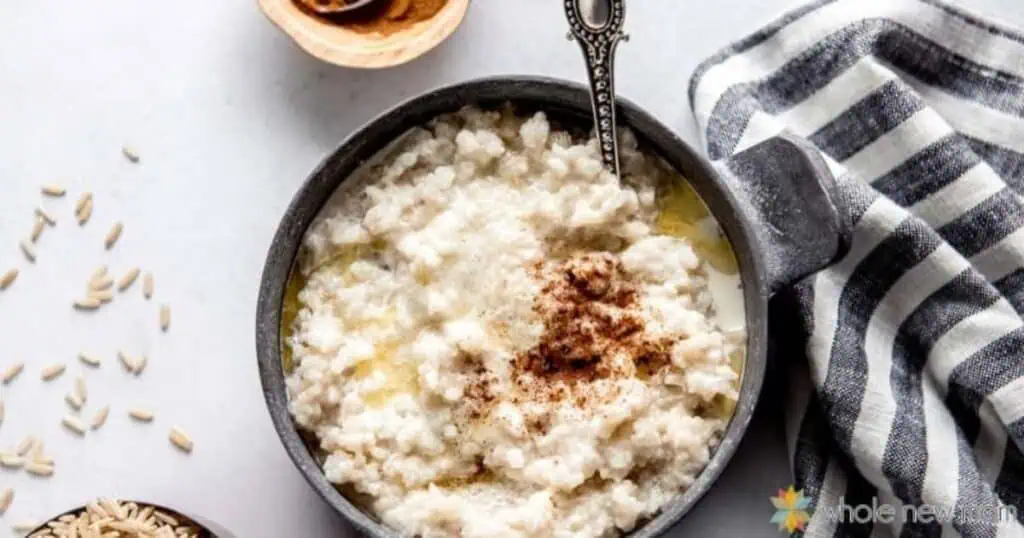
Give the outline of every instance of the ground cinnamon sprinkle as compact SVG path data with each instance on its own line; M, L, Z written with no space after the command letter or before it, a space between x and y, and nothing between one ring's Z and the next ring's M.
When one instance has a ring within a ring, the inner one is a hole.
M528 387L535 397L540 391L547 400L560 400L570 397L581 407L587 403L587 394L582 384L613 376L649 375L668 363L668 343L652 339L646 334L643 319L640 313L637 289L624 273L620 261L611 253L596 253L575 257L565 262L543 288L534 308L544 321L544 331L537 345L516 357L514 369L521 388Z
M355 32L363 34L377 34L388 36L409 28L418 23L434 17L446 4L447 0L387 0L375 5L349 13L328 17L331 21ZM322 16L326 16L331 5L340 2L344 4L346 0L295 0Z

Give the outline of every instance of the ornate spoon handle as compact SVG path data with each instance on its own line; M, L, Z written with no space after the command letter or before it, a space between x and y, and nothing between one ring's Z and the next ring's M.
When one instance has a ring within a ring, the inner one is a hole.
M564 0L565 11L571 30L568 36L570 40L576 40L580 45L585 58L590 86L595 125L604 165L618 176L620 171L616 121L614 79L614 54L619 41L625 41L629 38L622 32L625 14L624 0L590 0L590 12L585 13L580 4L583 0Z

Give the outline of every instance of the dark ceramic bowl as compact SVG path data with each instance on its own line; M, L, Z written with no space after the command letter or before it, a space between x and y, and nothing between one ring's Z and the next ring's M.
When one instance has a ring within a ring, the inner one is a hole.
M121 505L132 502L141 507L151 507L172 517L181 525L188 526L198 530L199 532L198 538L235 538L233 534L216 524L196 517L185 515L178 511L156 504L147 502L120 500ZM70 515L76 516L86 510L86 506L80 506L57 515L37 527L25 536L31 536L38 532L43 532L49 528L48 523L59 521L62 517Z
M739 399L732 419L710 462L693 484L651 519L628 535L635 538L658 536L675 524L705 495L735 453L753 415L765 374L767 338L767 301L775 291L833 261L844 246L843 220L835 204L834 180L818 153L794 139L784 136L771 139L713 166L668 128L633 103L620 99L617 105L618 124L632 129L644 147L658 154L688 178L718 220L736 252L743 284L748 341ZM257 308L256 339L261 380L272 419L288 453L308 481L328 503L366 534L376 537L395 537L399 535L356 506L326 479L313 453L288 413L281 348L281 309L287 281L304 234L334 190L361 164L412 127L421 126L433 118L471 104L493 108L509 101L521 110L542 110L563 127L592 128L591 100L587 89L577 84L546 78L507 77L478 80L446 87L412 99L379 116L350 137L315 170L293 198L272 241L264 269Z

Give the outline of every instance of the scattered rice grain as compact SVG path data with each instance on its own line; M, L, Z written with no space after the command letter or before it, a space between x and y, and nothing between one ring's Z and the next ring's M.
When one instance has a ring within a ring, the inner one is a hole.
M102 303L106 303L112 301L114 294L113 290L107 289L100 290L94 290L90 292L88 298L90 299L94 299Z
M76 215L78 222L79 226L84 226L89 220L92 214L93 210L93 202L91 196L86 200L81 210L76 211Z
M161 305L159 317L161 330L165 332L168 330L171 322L171 313L169 305Z
M140 162L140 157L138 153L134 149L127 146L123 146L122 149L122 153L125 158L134 164Z
M54 227L57 223L56 219L48 212L41 207L36 207L35 212L38 217L44 220L47 224Z
M3 515L10 507L12 503L13 499L14 493L13 489L9 488L5 488L0 494L0 515Z
M79 299L74 302L73 305L76 309L83 310L95 310L99 308L102 303L100 299L91 296L83 299Z
M71 415L65 415L62 419L62 424L69 430L81 436L85 435L88 427L78 418ZM32 464L45 465L40 462L33 461Z
M136 360L131 357L126 353L122 350L119 350L117 354L119 359L126 371L130 373L134 373L136 368L137 364Z
M96 430L103 426L106 420L109 413L109 405L105 406L95 413L91 421L90 425L93 430Z
M74 209L75 213L81 213L84 209L86 205L92 201L93 196L91 192L85 192L77 199Z
M84 376L79 375L75 380L75 393L81 400L84 403L88 401L88 394L86 382Z
M31 263L35 263L36 259L36 252L32 246L24 240L20 242L20 247L26 259Z
M141 355L138 359L134 361L134 367L133 371L134 375L138 376L142 374L148 364L148 359L145 355Z
M36 446L37 442L37 438L31 435L28 435L21 440L15 449L16 455L23 456L27 454Z
M84 403L78 395L72 392L65 395L65 401L72 409L76 411L80 411L84 405Z
M95 368L101 366L101 360L98 358L87 353L79 352L78 357L81 362L87 365Z
M15 532L20 533L30 532L39 526L39 524L35 522L27 521L23 521L17 523L12 526L12 530Z
M115 244L118 240L123 230L123 223L117 221L111 228L105 238L105 248L108 250L112 249Z
M30 451L29 452L29 459L38 461L42 457L44 448L44 442L40 439L36 438Z
M46 223L40 218L36 218L33 224L33 227L30 236L30 241L33 243L37 243L39 238L44 230Z
M154 414L150 411L137 408L129 409L129 415L134 419L141 422L150 422L154 419Z
M24 467L26 472L35 476L46 477L52 476L54 470L54 466L35 462L28 462ZM65 426L72 428L66 422Z
M146 299L150 299L154 292L154 287L155 283L152 274L147 272L143 278L143 294Z
M24 467L25 461L23 457L14 454L6 453L2 453L0 456L0 466L10 469L14 469Z
M5 272L1 278L0 276L0 291L5 290L15 281L20 271L16 268L12 268Z
M54 364L44 368L41 373L41 377L43 381L50 381L60 376L64 373L66 369L66 365L62 364Z
M63 186L55 184L44 184L41 188L42 193L48 196L57 197L61 197L66 194L66 190Z
M4 402L2 398L0 398L0 423L2 423L4 418L5 412L5 407Z
M25 366L23 362L19 362L12 365L7 368L0 377L2 377L3 384L10 384L23 370Z
M140 273L140 268L132 268L121 277L117 284L118 290L123 292L129 288L136 280Z
M190 453L192 451L194 444L191 438L182 430L176 427L175 427L170 430L169 439L176 447L185 452Z

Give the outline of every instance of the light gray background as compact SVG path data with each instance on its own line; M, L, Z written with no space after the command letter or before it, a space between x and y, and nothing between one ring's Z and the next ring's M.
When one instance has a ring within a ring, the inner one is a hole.
M263 255L285 205L306 174L353 129L401 100L437 86L488 74L542 74L582 80L580 52L565 39L565 23L557 0L476 0L460 30L441 47L407 66L366 73L333 67L304 55L259 13L253 0L182 0L155 3L132 0L96 0L82 3L3 0L0 13L0 272L15 264L24 270L14 288L0 295L0 368L19 360L29 365L22 377L2 391L8 414L0 430L0 447L10 447L28 432L42 436L58 467L52 480L33 479L21 473L0 472L0 485L16 487L16 501L2 521L1 537L13 521L44 518L98 495L144 498L217 520L244 538L349 536L351 531L312 493L287 458L271 426L258 385L253 346L254 304ZM718 0L714 2L650 0L630 2L627 27L633 39L619 50L617 89L697 143L686 95L688 77L699 61L794 6L793 0ZM767 497L790 482L780 419L781 388L768 391L751 435L715 490L672 534L676 536L777 537L768 521L772 510ZM95 266L107 263L118 273L138 264L156 273L157 297L147 304L136 289L94 316L71 312L70 304ZM102 370L86 372L91 391L89 412L108 402L114 407L106 428L79 441L60 428L62 397L82 368L73 358L83 348L106 358ZM67 199L43 203L61 219L41 240L38 264L28 267L15 246L29 231L41 181L64 182L73 192ZM1018 0L975 0L966 5L1010 24L1024 25L1024 5ZM118 348L149 355L151 366L139 380L124 376L113 357ZM97 194L94 220L82 230L71 221L73 197L85 189ZM166 430L177 423L197 440L196 452L188 458L167 447ZM68 362L70 372L55 383L41 384L38 371L49 362ZM101 247L108 226L117 219L125 222L124 238L111 254ZM171 333L162 336L156 326L157 302L171 303L175 318ZM135 404L157 411L154 425L131 424L124 411ZM140 165L128 165L118 152L124 143L136 147L143 159Z

